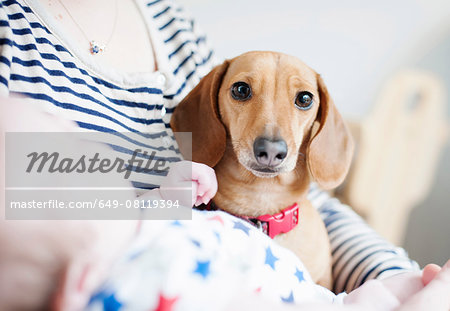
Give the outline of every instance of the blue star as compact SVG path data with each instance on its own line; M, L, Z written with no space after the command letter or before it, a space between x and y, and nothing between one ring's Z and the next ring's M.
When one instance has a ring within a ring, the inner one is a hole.
M250 229L240 221L234 221L234 227L232 228L238 229L244 231L248 236L249 234Z
M101 291L100 291L96 293L91 296L89 302L88 301L88 306L89 306L95 303L99 300L101 300L107 295Z
M221 243L221 237L219 233L215 231L214 233L217 239L219 244Z
M201 243L199 241L192 239L191 238L192 243L196 246L200 248L201 247Z
M209 275L210 271L210 261L197 261L197 266L195 270L194 269L194 273L198 273L199 274L204 278L205 278Z
M295 276L298 278L299 282L301 282L305 280L303 275L303 271L300 271L297 267L296 270Z
M122 305L116 298L113 292L110 296L104 298L103 301L104 310L109 311L117 311L121 309Z
M146 250L140 250L138 251L137 251L133 253L130 255L128 260L132 261L141 256L145 251Z
M182 224L177 220L174 221L170 224L173 226L182 226Z
M275 262L280 259L274 256L269 246L268 248L267 246L266 251L266 255L265 264L267 264L272 267L271 268L275 270Z
M104 291L100 291L91 297L89 302L88 305L92 305L94 303L100 301L103 305L103 310L112 311L116 311L120 310L123 305L123 304L118 301L115 296L113 292L109 293Z
M281 300L286 303L293 303L294 301L293 292L291 291L289 296L285 298L283 297L281 297Z

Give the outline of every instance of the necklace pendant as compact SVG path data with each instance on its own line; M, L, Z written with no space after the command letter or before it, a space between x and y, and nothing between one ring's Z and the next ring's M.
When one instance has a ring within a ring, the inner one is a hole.
M93 41L90 42L90 53L94 55L104 51L105 50L105 46L100 44L93 40Z

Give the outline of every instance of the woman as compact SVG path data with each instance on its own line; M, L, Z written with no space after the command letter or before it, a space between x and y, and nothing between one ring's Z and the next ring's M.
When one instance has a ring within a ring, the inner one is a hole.
M217 62L203 35L198 30L196 25L177 4L171 1L120 1L100 0L94 1L40 0L14 1L2 1L0 9L0 95L22 94L29 98L28 105L63 119L75 121L78 127L86 131L156 133L169 137L171 133L169 125L170 117L177 104ZM370 279L387 277L401 272L416 271L418 267L416 263L408 259L404 251L385 242L348 208L318 189L312 186L309 199L319 210L327 226L333 250L335 292L350 291ZM156 175L150 176L142 174L133 179L133 185L141 194L160 185L165 176ZM10 117L21 115L24 110L10 112ZM168 141L162 139L159 143L163 146Z

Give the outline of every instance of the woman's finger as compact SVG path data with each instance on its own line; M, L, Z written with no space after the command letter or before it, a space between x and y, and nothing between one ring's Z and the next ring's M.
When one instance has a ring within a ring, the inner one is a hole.
M422 279L423 285L425 286L431 282L441 270L441 267L435 264L429 264L425 266L423 270Z
M450 260L447 263L428 285L422 290L406 301L397 311L426 311L430 310L437 311L446 311L450 310Z

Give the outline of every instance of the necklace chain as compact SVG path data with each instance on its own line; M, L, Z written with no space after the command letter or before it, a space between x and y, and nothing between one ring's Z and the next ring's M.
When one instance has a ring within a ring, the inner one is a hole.
M86 40L90 43L90 53L94 55L104 51L110 42L115 32L118 16L118 0L115 0L115 15L114 19L113 28L109 37L105 44L101 44L94 40L90 40L83 29L81 27L76 21L75 19L67 8L62 1L63 0L58 0L58 1L64 9L69 16L73 22L77 27Z

